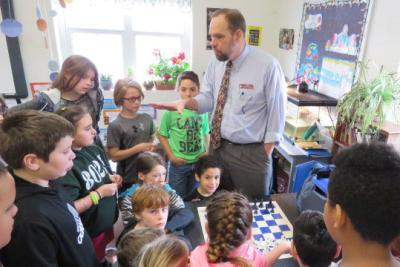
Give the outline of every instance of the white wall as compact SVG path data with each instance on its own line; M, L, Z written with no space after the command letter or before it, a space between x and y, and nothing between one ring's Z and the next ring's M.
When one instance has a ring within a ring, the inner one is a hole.
M45 82L50 81L49 76L50 72L47 65L50 59L51 50L45 48L44 40L42 32L40 32L36 26L36 14L35 10L36 6L36 1L14 0L14 10L16 19L21 22L23 26L23 30L19 38L21 52L28 88L30 91L29 82ZM46 10L49 8L43 4L49 4L50 1L39 1L43 6L41 11L44 18L47 19ZM48 22L49 33L54 33L50 19L46 22ZM52 39L47 40L50 43Z
M192 62L193 70L201 76L206 69L209 60L213 50L206 50L206 39L207 31L206 12L207 8L235 8L241 11L245 18L247 25L263 26L261 45L261 49L266 49L274 30L271 25L271 14L275 12L271 7L273 2L279 1L281 0L250 0L246 1L240 0L192 0L193 20L193 58Z
M303 5L303 1L280 0L192 0L193 10L193 69L201 75L205 70L212 51L206 49L206 7L229 7L239 9L245 17L248 25L256 25L263 26L262 39L262 48L278 58L281 63L286 76L290 78L294 77L298 38ZM387 70L396 71L400 68L400 51L399 47L400 41L400 36L398 28L400 24L400 17L397 12L400 8L400 0L374 0L365 50L364 58L373 60L379 65L383 65ZM14 0L15 17L23 24L23 31L19 38L27 83L31 82L48 81L49 73L47 63L51 58L51 54L56 55L55 51L52 52L44 47L42 33L36 28L35 1ZM287 51L278 48L278 38L280 28L295 28L295 46L293 50ZM40 3L49 5L49 1L39 1ZM50 32L53 32L52 25L49 21Z

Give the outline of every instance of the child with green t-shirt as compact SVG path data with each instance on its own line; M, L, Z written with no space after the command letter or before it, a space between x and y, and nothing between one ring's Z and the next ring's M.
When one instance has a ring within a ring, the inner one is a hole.
M207 153L208 142L209 138L209 130L208 113L198 114L185 108L181 113L174 111L166 111L163 116L161 121L158 135L160 142L166 153L169 159L168 166L168 182L171 186L182 198L192 192L197 185L194 172L195 164L199 157ZM184 71L178 78L177 83L178 91L181 99L189 99L195 97L199 92L199 79L196 73L192 71Z

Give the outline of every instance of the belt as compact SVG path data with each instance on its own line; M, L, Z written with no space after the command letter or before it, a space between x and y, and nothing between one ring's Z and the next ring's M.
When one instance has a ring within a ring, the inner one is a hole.
M262 142L246 143L236 143L231 141L227 139L221 138L221 142L224 142L231 145L243 146L250 145L255 145L262 144Z

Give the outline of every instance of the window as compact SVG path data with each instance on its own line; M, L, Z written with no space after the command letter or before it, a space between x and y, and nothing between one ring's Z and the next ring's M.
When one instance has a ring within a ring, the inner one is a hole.
M143 3L139 1L122 1L120 5L117 1L97 0L95 1L75 1L69 4L66 9L62 9L56 4L58 15L55 27L60 29L58 36L58 49L62 59L73 54L79 54L90 58L96 65L100 74L111 74L115 81L126 76L129 68L133 69L134 78L141 82L148 79L148 67L154 61L153 50L159 48L164 58L183 51L191 59L191 11L189 7L183 8L176 4L166 1L152 5Z

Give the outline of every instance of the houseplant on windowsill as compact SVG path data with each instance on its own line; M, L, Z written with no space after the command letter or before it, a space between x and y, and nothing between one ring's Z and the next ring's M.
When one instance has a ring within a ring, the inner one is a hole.
M100 84L102 89L105 90L110 90L112 88L113 84L112 79L112 75L110 74L101 74L100 77Z
M400 109L400 77L395 73L389 73L381 68L374 77L370 77L368 71L368 63L360 63L360 73L356 82L352 87L351 91L344 95L338 104L338 127L345 127L345 134L354 135L354 130L359 131L363 140L366 140L366 137L373 139L377 138L380 130L386 118L387 113L392 113L393 120L399 122L396 112Z
M155 85L157 90L174 90L176 81L179 74L189 69L189 63L185 62L185 54L182 52L177 55L170 58L163 58L159 50L157 48L152 52L156 59L156 63L150 65L149 74L154 76Z

